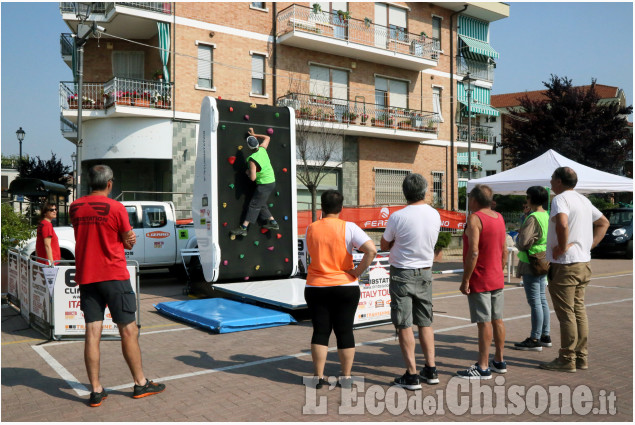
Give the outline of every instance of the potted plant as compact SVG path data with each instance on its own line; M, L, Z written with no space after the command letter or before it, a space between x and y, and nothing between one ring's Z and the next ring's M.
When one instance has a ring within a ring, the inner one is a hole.
M435 255L434 262L442 260L443 254L443 249L449 246L452 238L451 233L447 232L439 232L438 238L434 250Z
M348 11L346 11L338 10L337 13L338 16L342 21L347 22L351 17L351 13Z
M392 118L388 118L387 122L387 126L392 127L394 124L394 119Z
M373 116L373 118L371 118L371 126L375 126L376 124L376 120Z
M322 12L321 5L317 3L314 3L312 6L312 12L315 14L321 13Z
M361 121L362 125L365 125L369 117L367 114L362 114L361 117Z
M67 97L67 99L69 106L70 109L77 109L78 107L78 95L76 94L72 94Z
M372 20L370 18L366 17L364 19L364 24L366 28L370 28L371 23L372 25Z
M422 41L426 41L424 40L428 37L427 34L423 31L421 31L420 36Z
M162 69L158 69L154 72L153 76L155 80L163 81L163 71Z
M300 117L303 118L307 118L310 114L310 109L307 107L304 107L300 108Z
M434 132L435 130L435 122L433 121L428 121L426 130L430 132Z

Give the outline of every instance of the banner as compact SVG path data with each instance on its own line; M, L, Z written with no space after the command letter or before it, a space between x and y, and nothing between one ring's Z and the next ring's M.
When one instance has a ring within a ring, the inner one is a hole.
M363 229L380 229L385 227L391 214L405 207L407 205L401 205L397 206L373 207L344 207L339 218L345 221L353 222ZM441 209L437 209L441 217L441 227L452 229L465 229L466 217L464 213L455 212ZM311 210L306 211L298 211L297 215L298 223L298 235L305 235L306 229L311 222ZM321 217L321 210L317 210L317 218Z
M19 276L19 267L20 257L17 251L9 250L8 253L8 292L7 296L9 302L19 308L18 286Z
M388 252L384 255L378 254L367 271L362 274L359 279L360 291L360 299L354 321L354 325L358 325L379 322L390 322L390 316L389 270L388 256ZM355 266L361 261L363 254L353 254Z
M75 280L75 266L57 266L58 270L54 287L54 303L53 307L54 315L54 327L53 334L55 337L66 336L83 336L85 332L85 323L83 313L80 308L80 301L79 286ZM106 307L102 330L102 335L110 335L119 336L117 325L113 322L109 309ZM137 291L137 287L136 266L128 266L131 284L133 291ZM137 317L139 313L137 310Z
M30 308L30 296L29 273L29 258L26 256L20 255L19 268L18 292L20 312L25 321L29 324L30 316L29 318Z
M32 327L48 337L51 337L50 314L51 309L50 300L51 296L47 287L47 283L43 269L53 269L55 268L31 260L30 265L30 308L29 321Z

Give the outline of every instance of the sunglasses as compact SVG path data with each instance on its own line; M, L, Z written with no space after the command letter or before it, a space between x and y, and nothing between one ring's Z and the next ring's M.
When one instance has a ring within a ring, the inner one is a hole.
M52 208L50 209L46 210L49 212L57 212L57 208Z

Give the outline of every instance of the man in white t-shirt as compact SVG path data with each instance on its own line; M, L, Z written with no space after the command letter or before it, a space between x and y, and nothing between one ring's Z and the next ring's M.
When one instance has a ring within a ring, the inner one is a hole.
M577 369L588 369L587 354L588 324L584 301L586 287L591 278L590 252L603 238L609 226L609 222L602 214L587 198L573 190L577 183L577 176L574 170L568 167L561 167L555 170L551 178L551 188L556 195L552 201L548 231L546 255L551 264L548 276L548 286L555 312L560 323L561 345L558 358L548 363L539 364L544 369L575 373Z
M390 217L381 240L381 250L385 251L390 250L390 274L391 318L398 334L400 347L407 367L406 373L394 380L394 385L411 390L421 389L420 380L430 384L435 384L439 382L435 364L434 336L432 326L432 267L434 256L434 249L440 229L441 221L439 212L425 203L427 188L427 180L419 174L414 173L407 175L402 184L402 189L408 204L405 208L394 213ZM418 326L420 342L426 362L419 376L417 373L415 355L415 341L412 327L413 323Z

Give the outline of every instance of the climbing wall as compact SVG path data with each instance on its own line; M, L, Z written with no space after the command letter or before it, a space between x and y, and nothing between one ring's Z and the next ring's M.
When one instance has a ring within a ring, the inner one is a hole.
M289 109L224 100L207 97L202 103L197 153L195 186L192 209L193 216L205 278L209 282L230 282L282 278L287 278L295 273L297 261L297 247L294 122ZM232 237L229 232L243 222L255 185L246 175L246 158L251 154L246 142L250 126L258 134L270 135L271 141L267 149L276 178L276 187L267 203L270 211L279 224L280 230L262 230L261 223L251 223L246 237Z

